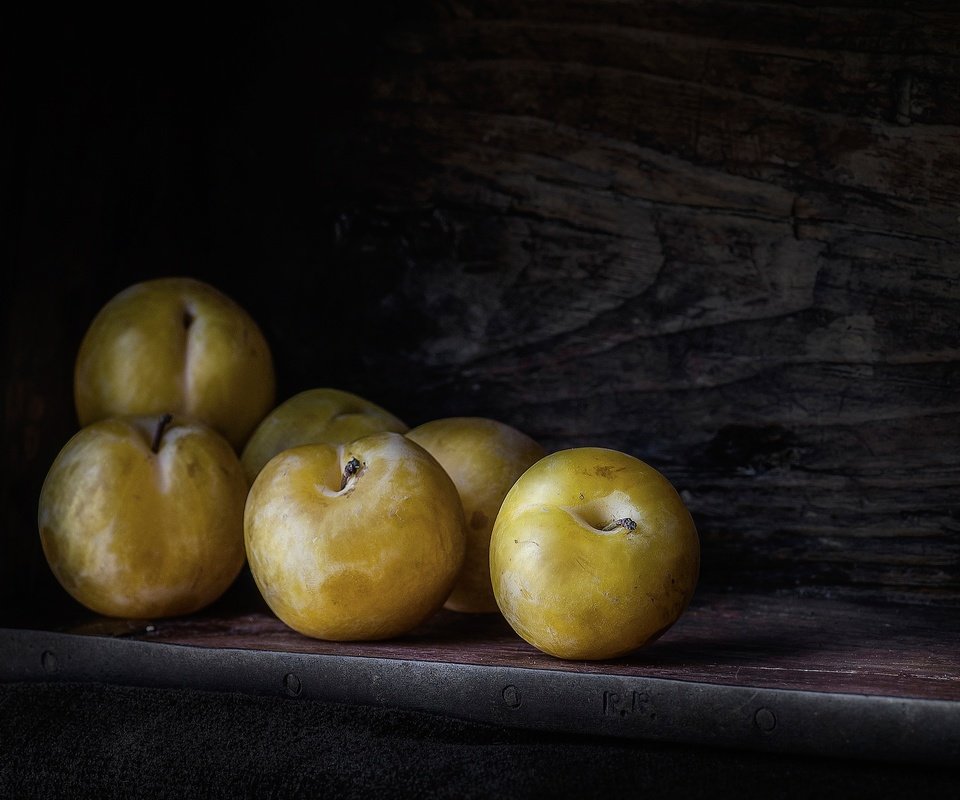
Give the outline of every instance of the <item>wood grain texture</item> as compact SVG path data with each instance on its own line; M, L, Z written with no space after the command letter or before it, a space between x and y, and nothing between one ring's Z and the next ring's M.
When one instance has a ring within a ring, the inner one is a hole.
M44 564L35 531L36 500L45 471L74 428L70 380L79 338L99 306L129 282L165 274L189 274L213 282L244 305L261 324L275 353L281 398L315 386L335 386L364 394L414 425L444 415L493 416L527 431L551 449L596 444L634 453L663 471L684 495L702 534L704 585L850 599L887 599L960 607L960 44L960 14L953 3L844 0L823 8L790 2L425 0L397 9L368 1L338 12L276 10L256 21L199 19L189 32L160 21L153 40L111 41L92 17L9 28L5 146L11 271L3 271L3 460L0 589L6 602L68 605Z
M240 608L223 606L199 615L149 623L89 618L66 628L70 632L94 636L118 636L153 642L226 649L245 649L527 668L693 681L727 685L960 701L960 627L955 613L916 606L866 604L783 595L701 592L687 612L659 641L624 658L603 662L565 661L545 655L519 638L499 615L469 615L443 611L406 636L383 642L329 642L303 637L285 626L262 603Z
M933 3L912 14L878 4L852 3L841 9L803 9L793 4L655 3L474 3L442 4L385 41L390 69L372 78L368 128L376 179L361 210L344 218L341 246L349 260L361 242L405 259L395 304L432 325L398 369L421 371L400 406L452 414L463 408L499 416L533 433L552 448L594 443L631 451L662 469L684 493L704 536L704 575L711 581L958 601L960 586L957 492L960 466L959 323L960 317L960 130L954 97L958 84L957 12Z

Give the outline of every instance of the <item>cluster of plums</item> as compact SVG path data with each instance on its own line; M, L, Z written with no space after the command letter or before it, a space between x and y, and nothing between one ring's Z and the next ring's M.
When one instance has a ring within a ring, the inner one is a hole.
M193 613L219 598L247 563L265 602L283 622L306 636L335 640L383 639L403 635L445 606L460 613L501 613L521 638L560 658L601 659L623 655L651 641L672 625L690 602L699 574L699 541L691 516L674 488L660 473L635 457L610 449L579 447L546 454L537 441L500 421L472 416L431 420L411 430L383 407L345 391L329 388L308 389L275 406L275 376L270 350L261 330L245 310L212 286L186 277L138 282L111 299L94 318L80 346L75 369L75 401L81 428L62 449L46 476L39 502L39 527L44 553L58 581L79 601L99 614L144 619Z

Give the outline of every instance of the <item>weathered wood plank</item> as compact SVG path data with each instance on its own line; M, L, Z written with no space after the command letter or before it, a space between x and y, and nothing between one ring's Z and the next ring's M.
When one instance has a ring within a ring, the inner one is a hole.
M704 541L704 581L724 586L798 589L825 595L960 604L960 365L960 14L953 3L843 0L827 8L789 2L741 3L696 0L516 2L430 2L329 20L318 11L278 13L265 26L241 24L211 51L213 25L200 25L171 64L165 44L121 47L54 29L8 73L14 134L8 137L12 265L3 278L3 461L0 584L9 597L62 598L42 559L34 527L37 492L50 461L74 429L70 379L79 337L100 304L132 280L187 272L217 284L245 305L264 327L276 355L282 397L312 386L335 385L365 394L414 424L445 414L484 414L522 427L552 448L594 443L634 452L665 471L689 500Z
M482 412L503 417L557 447L595 443L632 450L659 465L685 492L706 540L705 575L766 585L818 586L823 591L960 599L960 550L954 498L960 476L960 336L959 130L953 101L960 62L955 42L939 34L959 24L953 9L932 5L908 21L901 10L858 4L844 13L774 3L743 9L700 3L562 3L546 12L538 4L460 3L453 10L407 24L394 39L396 62L372 80L369 141L377 175L338 244L345 262L356 256L351 230L370 248L406 265L393 303L432 327L394 369L422 378L397 404L416 413Z
M701 593L675 626L654 644L622 658L605 662L562 661L543 654L516 636L499 615L467 615L443 611L407 635L390 641L337 643L310 639L290 630L259 603L227 614L221 609L187 617L148 623L91 617L67 629L83 635L118 636L156 642L228 649L253 649L341 656L404 659L580 672L614 676L642 676L740 686L951 700L960 700L957 616L945 610L851 603L840 600L804 599L794 595Z

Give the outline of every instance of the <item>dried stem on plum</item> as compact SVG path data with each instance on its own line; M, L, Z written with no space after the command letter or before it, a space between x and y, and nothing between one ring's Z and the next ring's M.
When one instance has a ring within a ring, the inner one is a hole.
M626 516L625 518L617 519L613 521L603 528L603 531L607 532L615 530L619 528L624 528L629 532L635 531L637 527L637 523L632 519Z
M363 466L359 460L354 457L352 457L345 466L340 488L341 492L345 488L350 478L357 474Z
M151 450L154 454L158 453L163 434L166 428L173 419L173 414L167 413L159 418L158 422L151 445Z

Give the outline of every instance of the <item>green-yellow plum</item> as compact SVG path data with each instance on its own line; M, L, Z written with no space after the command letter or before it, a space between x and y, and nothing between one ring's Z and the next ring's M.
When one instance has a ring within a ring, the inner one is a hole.
M399 419L379 406L352 393L332 388L317 388L298 393L275 408L261 421L245 446L240 459L251 484L261 469L272 457L286 449L305 444L324 443L335 445L344 444L374 433L388 431L404 433L408 427Z
M186 614L200 609L219 598L235 579L244 564L242 516L248 486L236 454L223 437L194 419L162 417L105 418L82 429L67 442L51 466L41 490L38 513L39 532L45 557L58 581L80 603L101 614L118 617L149 618Z
M308 444L282 451L266 464L251 487L244 514L245 543L250 570L264 599L280 620L303 635L328 640L364 640L392 638L408 632L441 608L463 565L465 543L462 508L453 481L427 451L398 433L384 432L367 436L345 445Z
M654 468L633 456L610 449L585 447L558 451L539 461L519 478L504 500L491 537L490 564L493 589L502 614L522 638L544 652L565 659L606 659L622 656L653 641L674 624L691 601L699 575L700 542L691 515L671 483Z
M275 377L271 353L262 332L247 312L231 299L206 283L188 278L163 278L134 284L110 299L96 315L83 338L76 361L74 376L75 403L81 427L110 416L174 413L195 417L219 431L238 452L251 432L274 405Z
M512 427L493 419L473 417L455 417L430 421L409 431L407 436L422 446L435 457L455 482L463 506L467 539L465 564L457 583L445 604L448 609L464 612L497 612L497 606L490 579L489 545L494 522L506 494L522 473L545 454L543 448L530 437Z

